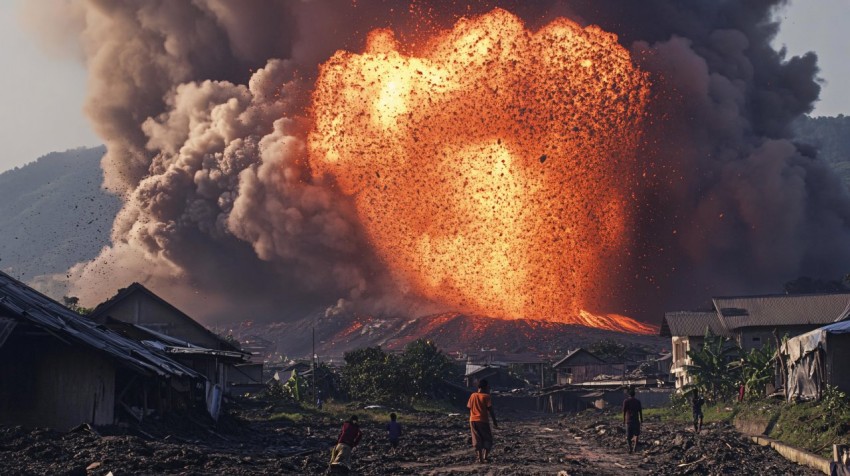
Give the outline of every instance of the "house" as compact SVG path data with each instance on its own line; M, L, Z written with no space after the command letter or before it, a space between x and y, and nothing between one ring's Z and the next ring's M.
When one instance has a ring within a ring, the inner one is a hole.
M690 362L687 356L687 351L699 349L707 329L714 334L732 339L745 353L768 344L774 346L785 336L794 337L831 323L845 320L850 314L850 293L830 293L826 294L741 296L737 297L717 297L712 300L713 309L706 311L666 312L659 335L671 337L673 349L673 362L671 367L678 389L690 382L685 368Z
M713 299L714 307L723 326L745 352L769 343L776 346L776 340L786 335L792 337L808 332L824 325L846 319L850 310L850 293L831 293L827 294L745 296L741 297L721 297Z
M850 359L850 321L840 321L817 329L790 339L783 343L780 349L780 354L783 360L785 394L788 401L799 399L803 400L820 399L827 385L836 387L842 392L850 392L850 368L847 364Z
M0 424L68 430L82 423L94 425L109 425L128 416L140 421L152 413L162 413L203 400L204 376L154 348L128 338L86 319L8 275L0 271L0 399Z
M552 379L546 378L546 374L550 367L549 362L545 359L535 354L525 353L497 353L489 351L484 351L480 353L470 353L466 355L465 379L467 387L476 387L478 381L486 378L492 386L497 386L514 388L530 386L543 386Z
M250 358L250 354L241 350L235 345L210 331L205 327L139 283L133 283L126 288L120 290L117 294L94 309L89 318L96 323L121 333L125 336L141 342L148 341L160 341L162 350L205 376L210 384L228 393L231 387L229 377L235 370L234 366L247 362Z
M690 383L690 379L687 375L686 366L692 364L687 354L690 351L697 351L702 347L705 336L709 331L715 335L726 337L730 335L720 320L716 312L712 311L695 311L693 312L669 312L665 314L665 318L660 329L660 336L672 337L672 360L670 368L670 372L674 380L675 388L679 389Z
M553 365L557 375L557 384L561 385L581 383L591 381L598 377L603 375L614 376L622 376L625 372L625 364L621 363L610 363L596 356L587 350L582 348L578 348L570 352L563 358Z

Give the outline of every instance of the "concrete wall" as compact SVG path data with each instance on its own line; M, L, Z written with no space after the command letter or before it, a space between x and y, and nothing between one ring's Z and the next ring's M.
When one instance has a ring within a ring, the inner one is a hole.
M736 331L736 340L743 350L747 352L754 348L760 348L767 343L776 348L776 341L774 337L774 330L781 341L783 336L787 334L791 338L810 331L822 326L823 325L810 325L779 326L773 327L761 327L741 328Z
M33 427L49 427L64 431L83 423L98 425L112 424L114 419L115 369L113 362L97 352L78 345L68 345L50 336L34 337L13 333L0 351L0 423Z
M193 324L182 315L143 293L136 292L112 306L108 313L109 316L127 323L138 324L158 332L204 347L215 349L220 349L220 341L209 333L199 328L197 323Z
M591 381L596 377L600 375L610 375L616 378L622 376L625 372L625 364L596 363L596 364L565 365L558 368L558 383L563 385L569 383L573 384Z
M669 388L652 389L646 388L636 388L636 393L635 397L640 401L643 409L664 407L669 405L671 401L671 396L675 389ZM623 401L629 396L622 390L606 391L601 399L605 402L603 406L611 406L615 408L622 408Z

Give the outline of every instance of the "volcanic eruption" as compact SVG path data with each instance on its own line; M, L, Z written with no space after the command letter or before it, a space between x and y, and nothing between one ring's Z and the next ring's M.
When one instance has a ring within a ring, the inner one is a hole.
M79 0L68 2L42 31L62 45L78 44L91 78L87 111L108 149L103 164L106 185L126 200L113 226L112 243L96 259L72 268L69 293L92 305L131 281L141 281L203 317L223 319L248 315L273 320L290 319L328 308L327 315L407 316L452 311L509 319L534 319L644 332L651 328L624 315L651 322L667 307L692 307L711 294L773 291L783 282L802 275L838 276L850 269L850 199L842 183L812 149L795 145L789 124L810 109L818 94L816 56L787 58L770 44L777 27L771 16L783 2L569 1L483 1L457 5L427 0L409 2L406 9L389 0L244 1L237 6L217 0L133 2Z
M629 169L636 157L648 91L646 74L637 69L614 35L561 18L532 33L520 19L502 9L458 22L454 28L429 41L423 49L404 55L391 30L377 30L370 33L364 54L341 52L322 65L314 96L315 129L309 139L311 163L317 172L333 174L343 193L351 195L371 243L392 274L417 293L462 311L503 318L528 318L575 323L582 308L599 303L608 287L606 260L628 245L629 203L634 183L617 173Z

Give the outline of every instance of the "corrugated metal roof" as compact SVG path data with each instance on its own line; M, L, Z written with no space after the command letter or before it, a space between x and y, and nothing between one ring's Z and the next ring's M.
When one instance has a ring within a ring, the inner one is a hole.
M844 320L850 312L850 293L836 293L834 294L785 295L749 296L737 297L719 297L713 299L714 305L725 328L732 330L744 327L763 326L821 325Z
M159 303L183 319L189 325L200 331L219 343L223 350L241 352L241 350L220 336L214 333L182 311L150 290L140 283L134 282L125 288L121 289L117 294L100 304L94 309L89 317L93 320L99 322L103 322L107 319L112 308L116 305L134 294L139 293L147 296Z
M9 317L23 321L42 329L65 341L78 343L103 352L125 365L145 374L154 374L165 377L183 377L203 379L202 375L162 354L77 314L64 306L4 273L0 271L0 312Z
M710 330L713 334L721 336L729 336L729 332L725 327L715 311L678 311L676 312L669 312L665 314L665 321L662 327L661 335L674 336L688 336L692 337L705 335L707 330Z

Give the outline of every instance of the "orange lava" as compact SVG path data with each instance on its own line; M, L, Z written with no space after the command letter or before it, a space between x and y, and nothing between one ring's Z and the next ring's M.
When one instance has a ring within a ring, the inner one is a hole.
M650 335L658 333L659 329L658 327L639 322L629 317L617 314L605 314L597 315L584 310L579 311L575 323L591 327L615 331L632 333Z
M498 8L479 17L461 19L454 28L422 41L416 52L405 48L388 29L372 31L363 54L339 51L322 66L313 99L314 128L309 137L310 162L315 174L332 176L343 193L352 196L365 229L378 254L404 288L463 312L509 319L531 319L642 331L641 323L616 315L596 316L581 309L603 309L612 281L611 263L629 244L631 224L629 201L635 184L630 174L641 133L648 93L648 77L633 65L629 53L617 43L617 37L594 26L582 28L568 19L560 18L533 33L517 17Z

